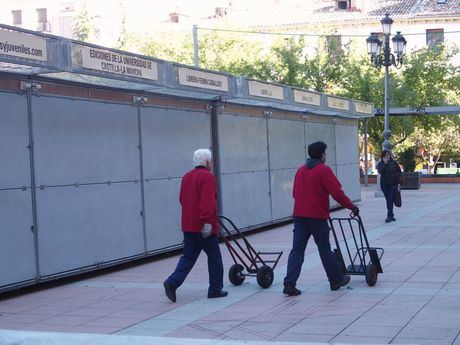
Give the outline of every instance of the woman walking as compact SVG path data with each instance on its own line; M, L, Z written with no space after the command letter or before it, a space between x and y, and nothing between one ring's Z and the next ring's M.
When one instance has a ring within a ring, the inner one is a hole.
M385 221L388 223L397 220L394 218L393 207L396 189L401 175L401 169L398 163L393 158L391 152L387 150L383 150L381 154L381 161L377 164L377 169L381 176L380 181L381 190L384 194L386 200L387 210L387 217Z

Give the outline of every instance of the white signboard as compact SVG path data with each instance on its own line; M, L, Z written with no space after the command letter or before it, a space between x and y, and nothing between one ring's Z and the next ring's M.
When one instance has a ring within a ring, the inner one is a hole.
M328 96L327 99L327 104L329 108L339 109L342 110L349 111L349 102L348 100L335 97Z
M47 57L46 38L35 36L25 33L8 31L0 29L0 54L4 54L9 56L18 57L42 61L47 61Z
M373 116L373 109L372 104L365 103L363 102L355 101L355 111L359 113L367 114Z
M223 91L229 91L228 82L228 77L218 74L195 70L183 67L179 67L178 70L179 84L186 86L216 90Z
M283 87L275 85L268 84L256 81L248 80L249 94L255 96L268 98L280 100L284 99Z
M303 91L294 89L294 102L299 103L318 106L321 106L321 95L318 94L313 92Z
M158 80L158 70L157 63L153 61L130 55L120 54L116 52L91 47L76 45L72 45L72 65L100 71L141 78L153 80Z

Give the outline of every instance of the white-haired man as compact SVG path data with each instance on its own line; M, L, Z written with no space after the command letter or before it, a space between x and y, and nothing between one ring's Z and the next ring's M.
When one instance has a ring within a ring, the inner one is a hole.
M208 298L226 297L228 292L223 290L223 266L221 254L218 243L218 231L216 196L217 196L215 178L211 172L211 165L212 155L209 149L199 149L194 152L194 164L195 168L185 174L182 181L179 199L182 207L182 229L184 236L184 243L183 254L180 259L175 270L164 283L165 294L172 302L176 302L176 289L182 284L193 267L200 253L204 250L208 258L209 283Z

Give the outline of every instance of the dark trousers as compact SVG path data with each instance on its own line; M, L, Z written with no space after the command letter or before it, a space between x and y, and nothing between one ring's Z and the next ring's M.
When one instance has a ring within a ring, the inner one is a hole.
M184 243L183 254L180 259L175 270L167 280L176 288L182 285L198 258L203 249L207 255L209 278L209 292L218 292L222 290L223 286L223 264L217 235L212 235L203 239L201 233L196 233L184 232Z
M381 185L381 189L384 195L386 200L387 212L387 217L393 217L394 215L393 210L394 204L395 190L396 186L395 185L387 186Z
M339 264L335 255L331 250L329 239L330 229L327 220L315 219L312 218L294 217L293 246L288 259L287 274L283 282L295 285L300 275L302 265L304 261L305 252L308 241L311 235L312 235L317 246L322 263L327 275L328 279L331 283L337 283L342 281L343 275L339 268Z

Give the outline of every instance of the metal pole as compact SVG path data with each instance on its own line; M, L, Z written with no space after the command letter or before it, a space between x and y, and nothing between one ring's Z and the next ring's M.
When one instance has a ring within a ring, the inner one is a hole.
M199 67L199 58L198 54L199 50L198 41L198 36L197 25L193 25L193 36L194 54L194 65L195 67Z
M36 281L39 281L41 277L40 266L40 252L38 234L37 197L35 166L35 156L33 115L32 108L32 93L34 86L34 81L28 78L27 82L22 82L26 91L27 103L28 131L29 141L28 145L29 153L30 175L31 181L31 195L32 217L32 222L31 231L33 232L34 244L35 267L36 275Z
M364 120L364 166L365 164L364 171L364 183L367 188L368 185L368 126L367 128L368 122L367 124L368 119L366 117Z
M392 146L390 140L391 133L390 126L389 113L390 101L389 90L390 86L389 79L390 52L389 39L389 35L385 35L384 57L385 75L385 107L384 111L385 119L385 126L384 130L382 134L384 139L383 146L382 144L384 150L391 151Z
M217 187L218 214L223 214L222 189L221 160L220 162L220 149L218 117L219 105L221 105L221 99L217 100L213 100L209 103L210 117L210 126L211 144L212 158L213 164L212 164L214 176L215 176Z
M137 110L138 130L138 147L137 145L139 156L139 168L141 203L141 212L143 236L144 246L144 255L148 254L148 242L146 225L145 206L145 191L144 168L143 154L142 133L142 123L141 104L147 99L140 95L134 96L134 102L136 105Z

